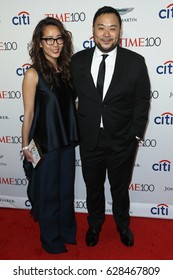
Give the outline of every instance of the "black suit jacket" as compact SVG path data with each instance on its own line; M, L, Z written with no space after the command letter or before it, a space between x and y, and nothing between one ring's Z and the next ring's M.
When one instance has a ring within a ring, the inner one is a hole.
M122 149L130 141L134 140L136 136L143 138L147 123L150 100L150 84L146 65L142 56L134 52L118 46L117 49L117 56L113 76L104 100L102 101L94 83L91 73L91 66L94 48L83 50L75 54L72 58L72 73L74 86L76 94L78 97L78 113L77 111L81 145L82 144L88 149L93 151L96 146L99 133L101 116L102 116L104 128L113 149L116 150Z

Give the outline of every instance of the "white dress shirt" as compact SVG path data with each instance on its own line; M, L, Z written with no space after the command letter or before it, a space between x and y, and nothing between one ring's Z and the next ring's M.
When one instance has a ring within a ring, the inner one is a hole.
M108 54L108 56L105 61L106 64L105 77L103 91L103 99L104 99L110 84L112 77L114 71L116 58L117 52L117 48L116 48L111 51L112 52L106 53L103 54ZM102 53L96 45L96 47L93 56L91 67L91 72L94 82L94 83L96 87L99 67L102 60ZM103 124L101 119L101 125L99 126L103 127Z

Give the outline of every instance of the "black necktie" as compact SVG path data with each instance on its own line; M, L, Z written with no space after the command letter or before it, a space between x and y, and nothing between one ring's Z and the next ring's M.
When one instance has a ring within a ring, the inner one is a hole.
M99 67L97 82L97 89L101 97L102 99L103 97L103 89L105 74L105 59L106 59L108 55L107 54L103 54L102 56L102 60Z

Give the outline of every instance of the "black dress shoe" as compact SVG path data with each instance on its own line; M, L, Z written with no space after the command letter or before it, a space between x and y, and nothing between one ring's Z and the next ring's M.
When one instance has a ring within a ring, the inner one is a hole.
M92 228L94 227L89 227L89 228L86 234L86 245L89 246L93 246L97 245L98 241L99 241L99 237L100 229Z
M129 228L125 228L123 229L118 229L118 230L120 234L121 242L126 246L133 246L134 244L134 237L132 232Z

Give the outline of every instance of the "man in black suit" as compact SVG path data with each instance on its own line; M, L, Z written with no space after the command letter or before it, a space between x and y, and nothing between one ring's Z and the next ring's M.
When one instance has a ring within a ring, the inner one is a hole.
M87 195L88 222L89 226L86 236L86 244L89 246L95 246L98 242L100 233L105 217L105 203L104 186L106 175L108 176L112 198L112 208L114 219L118 229L122 243L127 246L132 246L134 243L134 237L132 232L129 227L130 223L129 208L130 205L128 188L131 181L135 158L139 142L143 139L148 119L148 114L150 103L150 84L146 65L142 56L136 53L119 46L121 30L121 18L117 10L111 7L105 6L96 11L93 21L93 34L96 47L78 52L72 58L72 71L74 86L78 99L78 120L80 136L80 152L82 163L82 171L84 180L86 185ZM102 58L105 53L106 55L103 60L106 70L102 72L100 80L99 68ZM103 90L101 83L104 81Z

